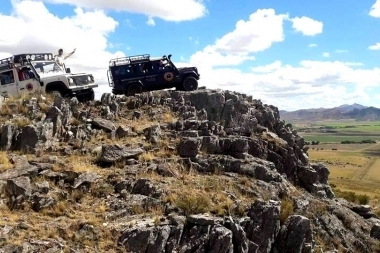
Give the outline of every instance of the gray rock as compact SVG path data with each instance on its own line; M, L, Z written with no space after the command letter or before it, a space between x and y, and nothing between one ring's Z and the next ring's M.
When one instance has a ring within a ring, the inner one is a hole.
M21 165L15 165L17 166L4 172L0 174L0 180L4 180L9 179L16 178L24 176L28 176L37 175L39 170L37 166L32 165L28 164L25 164Z
M375 223L372 227L370 232L370 236L376 239L380 240L380 223L376 224Z
M116 137L118 138L122 138L126 137L132 132L131 128L124 126L119 126L116 131Z
M152 197L155 198L159 198L162 194L162 190L158 189L158 187L153 184L150 180L142 178L140 178L135 182L131 192L133 194L139 194Z
M254 253L258 252L258 245L248 239L246 233L242 227L234 222L230 216L229 218L227 228L228 228L232 231L233 235L233 243L236 248L237 252L248 253Z
M211 246L208 252L213 253L233 253L233 236L232 231L222 226L218 225L217 225L212 228L212 229L210 233L209 240L209 245Z
M195 214L187 217L187 221L190 223L197 225L205 226L219 224L223 222L223 219L203 214Z
M40 195L41 194L34 194L32 198L32 207L34 211L41 211L41 210L46 208L53 207L57 202L53 197Z
M147 141L148 141L154 144L157 144L160 138L162 133L161 134L161 129L159 124L157 124L149 127L143 130L145 136Z
M250 221L245 225L245 230L247 234L247 238L258 245L258 252L270 252L277 236L280 230L280 216L281 202L277 201L270 201L266 202L262 200L256 200L252 205L248 212L248 216L250 217Z
M103 130L108 133L109 133L116 130L116 128L114 124L110 121L105 119L99 118L95 118L90 122L94 128Z
M116 144L114 145L103 145L102 148L101 154L99 160L101 162L113 163L116 162L124 161L131 158L136 158L144 152L141 148L133 149Z
M200 142L199 139L195 138L183 138L179 144L178 149L178 154L182 157L196 157L198 154L200 146Z
M17 177L19 178L8 179L7 181L6 192L8 196L16 196L14 197L23 196L27 197L31 196L32 188L31 189L30 179L27 177Z
M311 226L309 219L300 215L291 215L286 223L282 228L277 239L278 241L276 247L276 252L300 252L305 253L312 252L312 246L313 240Z
M143 226L136 228L128 229L124 231L119 239L119 243L125 246L126 250L130 252L164 252L165 250L166 243L169 237L171 230L169 226L149 227L144 227Z
M80 186L84 184L88 184L96 182L99 177L99 175L97 173L93 172L88 172L78 175L80 176L76 178L73 185L73 188L78 188Z
M49 191L49 182L47 181L42 181L44 182L36 183L35 184L38 192L45 194L47 194Z
M7 124L2 126L1 131L0 148L4 150L8 150L11 148L13 139L16 131L16 127L10 124Z

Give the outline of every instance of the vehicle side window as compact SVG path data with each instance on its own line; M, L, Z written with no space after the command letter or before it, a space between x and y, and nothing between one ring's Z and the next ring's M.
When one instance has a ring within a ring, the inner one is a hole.
M154 72L153 66L152 62L148 62L143 64L143 69L144 73L150 73Z
M14 74L13 70L5 72L4 72L0 74L1 85L5 85L10 84L15 82L14 75Z
M152 63L154 71L157 71L155 72L159 71L163 71L163 69L160 64L160 61L156 61L152 62Z

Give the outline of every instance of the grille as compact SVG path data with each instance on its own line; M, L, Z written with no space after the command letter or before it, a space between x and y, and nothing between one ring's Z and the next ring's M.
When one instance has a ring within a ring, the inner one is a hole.
M88 78L88 76L86 75L82 75L84 76L72 76L73 79L75 84L80 86L81 85L86 85L92 82L93 81L89 81Z

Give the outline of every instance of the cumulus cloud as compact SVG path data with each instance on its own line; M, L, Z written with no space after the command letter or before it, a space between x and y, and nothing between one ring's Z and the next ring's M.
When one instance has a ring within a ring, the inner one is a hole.
M317 47L317 44L313 43L311 44L309 44L308 47Z
M260 52L269 48L275 43L282 42L284 39L284 35L283 22L288 18L288 14L276 14L273 9L261 9L250 15L248 21L240 20L236 23L235 29L216 40L214 44L206 46L203 50L199 51L192 55L190 61L206 71L210 68L217 66L234 66L242 64L244 62L255 59L252 53Z
M197 19L207 14L208 12L202 0L158 0L154 1L150 0L140 0L136 1L128 0L56 0L43 0L44 2L58 4L68 4L84 8L91 8L109 10L124 11L134 13L144 14L150 17L156 17L168 21L185 21Z
M308 36L314 36L323 32L323 23L320 21L318 21L308 17L303 16L301 17L296 17L291 19L291 20L293 24L292 26L297 32L301 32L303 35Z
M380 0L376 0L376 1L373 5L370 10L369 15L373 17L380 18Z
M380 50L380 43L377 43L368 47L370 50Z
M110 53L107 49L108 44L107 39L107 35L113 32L119 23L100 10L85 11L81 8L77 7L73 16L69 17L60 18L51 14L42 2L34 1L15 1L12 15L4 15L0 14L0 24L14 24L11 26L0 25L0 34L7 34L10 36L0 36L0 47L4 53L0 53L0 57L4 58L14 54L27 52L34 53L48 52L56 54L59 48L63 49L65 54L69 53L76 47L76 53L66 60L66 64L72 69L72 72L88 72L93 74L97 82L109 88L106 78L106 72L109 60L113 58L125 56L123 52ZM96 90L97 94L103 87ZM16 31L13 27L17 27Z
M271 72L275 70L280 68L282 64L281 65L281 61L278 60L270 64L262 66L260 66L252 68L253 73L254 72L265 73Z
M195 53L191 56L189 62L178 63L179 66L193 65L199 68L201 76L199 84L210 88L221 88L250 94L266 103L275 105L282 109L291 110L302 108L329 106L336 106L346 103L362 103L367 104L370 98L368 92L375 88L380 82L380 68L365 68L362 62L321 61L304 60L294 64L288 64L281 60L277 60L265 65L255 64L247 72L237 66L243 63L247 66L253 63L248 61L253 54L268 49L274 44L284 40L283 27L285 20L292 20L297 27L297 21L288 18L288 14L275 14L273 10L260 10L256 13L253 13L248 21L239 21L234 30L223 36L214 43L207 46L202 50ZM309 35L322 32L322 25L317 21L319 28L309 30L298 26L299 31ZM257 23L266 29L260 32L252 28ZM233 45L239 45L239 50L234 49ZM337 53L347 52L344 50L336 50ZM310 48L318 45L310 44ZM330 56L327 52L323 56ZM376 101L371 101L374 106Z
M328 52L324 52L322 55L322 56L327 58L330 57L330 53Z
M288 14L279 14L277 15L273 9L261 9L252 14L251 14L248 21L240 20L236 23L235 30L225 35L221 38L217 40L214 46L216 51L230 53L249 53L262 51L271 47L273 43L280 42L284 40L283 24L284 20L288 18Z

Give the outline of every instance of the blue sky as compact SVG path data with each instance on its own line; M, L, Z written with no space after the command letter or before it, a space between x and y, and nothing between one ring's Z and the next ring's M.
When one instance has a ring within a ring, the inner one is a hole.
M329 107L354 103L380 107L380 72L379 68L380 40L380 0L316 1L276 0L269 1L259 0L222 1L212 0L157 0L153 2L146 0L135 1L115 0L2 0L0 7L0 23L13 24L23 28L17 29L1 25L0 32L9 36L0 38L0 57L23 51L56 51L62 47L67 54L75 47L77 52L65 62L75 70L92 72L101 85L97 92L98 97L104 92L110 92L106 78L106 72L109 60L115 57L148 53L157 56L172 53L174 62L180 66L185 65L197 66L201 73L200 85L210 88L219 88L239 91L250 94L266 103L276 105L279 109L292 110L304 108Z

